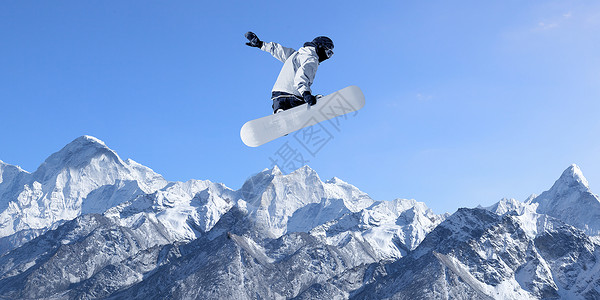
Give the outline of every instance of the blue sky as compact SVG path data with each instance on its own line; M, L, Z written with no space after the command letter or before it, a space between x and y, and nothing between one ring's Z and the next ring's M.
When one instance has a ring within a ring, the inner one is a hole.
M363 1L240 2L226 1L4 1L0 2L0 160L34 171L45 158L80 135L94 135L125 158L131 158L154 169L168 180L209 179L238 189L247 177L271 166L271 161L285 145L301 154L324 180L336 176L356 186L378 200L411 198L424 202L437 213L454 211L460 207L490 205L504 197L524 200L527 196L547 190L569 164L578 163L596 193L600 184L600 3L593 1L389 1L374 4ZM264 41L275 41L296 49L319 34L330 36L336 45L334 57L320 66L312 90L325 95L349 85L358 85L365 92L367 105L359 113L340 122L339 130L327 126L332 138L313 156L290 135L255 149L244 146L239 137L239 130L245 122L271 113L270 91L282 64L260 50L245 46L244 32L252 30Z

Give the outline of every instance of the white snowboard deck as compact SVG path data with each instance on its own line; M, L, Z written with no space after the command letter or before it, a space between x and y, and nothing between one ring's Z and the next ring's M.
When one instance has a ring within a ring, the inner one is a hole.
M312 106L305 104L292 108L282 112L257 119L247 122L242 126L240 133L241 139L247 146L256 147L303 128L361 109L365 104L365 97L361 90L356 86L350 86L336 92L318 99L316 105Z

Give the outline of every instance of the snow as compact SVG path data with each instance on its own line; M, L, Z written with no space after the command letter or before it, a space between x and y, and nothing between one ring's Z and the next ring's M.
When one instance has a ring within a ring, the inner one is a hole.
M377 257L399 257L409 249L414 248L428 231L432 230L442 219L436 216L421 203L411 200L375 201L354 186L336 177L323 183L314 170L307 166L285 175L276 166L249 178L240 190L234 191L221 184L198 180L183 182L169 182L149 168L129 159L123 160L103 142L91 136L81 136L50 157L34 173L16 172L26 179L15 183L18 187L2 199L15 199L6 203L7 209L0 212L0 237L8 236L20 230L49 228L54 223L75 218L80 215L90 213L102 213L126 226L132 226L146 217L154 219L163 226L174 240L190 241L209 231L225 213L235 206L258 222L266 225L264 235L276 238L294 231L308 232L314 228L338 219L347 214L360 213L363 219L359 235L363 240L380 250ZM6 178L7 170L19 170L3 164L1 169ZM336 238L330 237L328 241L343 240L346 233ZM7 184L0 184L0 191L6 190ZM408 249L398 249L398 242ZM356 229L347 229L352 233Z
M21 172L18 181L13 181L13 185L5 184L0 185L0 190L3 201L11 202L7 209L0 212L0 237L8 236L20 230L29 229L41 229L50 227L53 223L65 220L70 220L82 214L93 212L102 212L109 208L143 193L150 193L166 185L166 181L159 175L144 167L130 160L126 162L122 161L118 155L101 141L91 136L83 136L76 139L57 152L53 154L32 174Z
M379 259L397 259L403 257L409 251L414 249L424 238L428 233L444 220L444 216L435 215L425 204L414 200L396 199L392 201L376 201L370 206L355 213L347 214L339 218L316 227L310 231L312 235L321 239L331 245L340 245L346 242L350 233L355 233L373 249L377 249L375 255Z
M321 181L317 173L307 165L287 175L282 174L276 166L271 170L266 170L248 179L239 192L239 197L246 200L248 213L261 223L268 224L269 230L266 234L272 237L278 237L288 232L301 231L306 232L315 227L337 218L347 213L356 212L371 205L374 201L370 197L353 186L340 180L325 182Z
M532 196L523 202L513 199L504 199L485 209L462 209L453 215L435 215L424 203L411 199L376 201L354 186L336 177L324 182L312 168L305 166L289 174L283 174L276 166L251 176L238 191L207 180L190 180L186 182L169 182L149 168L129 159L123 160L100 140L84 135L49 157L33 174L0 161L0 247L19 247L4 256L0 248L0 280L28 271L24 276L65 280L75 286L91 283L90 278L114 285L115 290L141 283L150 278L160 263L169 264L163 271L177 273L183 269L190 278L209 278L220 284L236 282L230 294L256 298L259 293L248 296L243 290L261 291L262 285L273 286L280 278L270 278L275 274L289 276L292 287L287 290L270 290L261 296L290 298L312 287L333 293L322 298L348 297L360 289L383 278L399 284L417 276L435 284L437 295L464 297L474 290L481 298L506 299L526 299L559 296L567 298L594 297L600 272L600 200L592 192L578 165L570 166L547 192ZM463 281L453 286L438 274L421 274L422 270L415 267L400 280L393 271L396 262L408 263L426 259L436 260ZM358 278L345 290L342 284L326 289L329 284L341 278ZM192 270L200 265L222 267L215 278L211 269ZM79 249L83 262L70 260L73 249ZM175 263L168 260L169 255L183 258ZM184 265L192 259L200 260L197 265ZM117 269L120 282L111 280ZM58 269L64 277L51 277ZM177 288L190 292L182 282ZM59 290L49 298L66 294ZM51 260L40 260L45 255L53 255ZM240 253L253 259L243 261ZM57 229L51 234L43 234L49 229ZM41 238L21 245L41 234ZM379 295L393 298L396 294ZM376 270L387 270L373 275Z
M442 263L456 274L468 285L479 293L481 297L489 299L537 299L526 291L522 289L518 282L513 278L503 281L495 286L484 283L479 280L471 274L469 267L465 265L459 260L454 257L434 252L434 254Z
M566 169L550 189L538 195L532 195L524 203L514 199L504 199L487 209L495 212L499 214L504 214L513 212L520 216L523 224L528 232L535 235L539 230L533 228L532 224L541 223L537 220L546 216L553 217L578 228L584 231L591 236L595 236L600 235L600 198L591 192L587 179L583 175L582 171L577 165L573 164ZM545 224L542 219L541 224Z
M275 260L267 256L264 248L255 242L255 241L248 237L240 236L233 234L229 234L229 237L237 243L241 247L245 250L253 257L263 264L272 264Z

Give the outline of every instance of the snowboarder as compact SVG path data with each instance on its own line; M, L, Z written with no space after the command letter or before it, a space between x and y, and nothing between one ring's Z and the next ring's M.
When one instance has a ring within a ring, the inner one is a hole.
M272 90L273 112L277 113L306 103L311 106L316 104L317 99L312 93L310 88L315 77L317 69L320 63L330 58L333 54L334 44L330 38L323 36L317 37L310 42L305 43L298 51L283 46L274 42L263 42L252 32L246 32L245 37L250 41L246 45L258 48L271 54L276 58L284 63L276 82Z
M276 58L284 63L276 82L272 90L273 114L246 122L240 130L240 137L247 146L256 147L299 130L361 109L365 104L365 97L360 88L354 85L342 89L321 98L312 94L311 88L318 66L333 55L334 46L331 38L320 36L307 43L297 51L293 49L284 47L277 43L271 42L263 42L253 32L248 32L244 35L248 38L247 46L256 47L271 54Z

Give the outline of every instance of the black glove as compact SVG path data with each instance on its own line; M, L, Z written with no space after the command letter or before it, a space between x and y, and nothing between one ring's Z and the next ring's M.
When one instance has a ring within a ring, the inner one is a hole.
M312 95L310 91L305 91L303 94L303 98L306 103L310 106L314 105L318 102L317 101L316 97Z
M259 38L254 33L249 31L250 32L245 33L245 37L250 41L245 44L252 47L262 48L263 42L259 40Z

